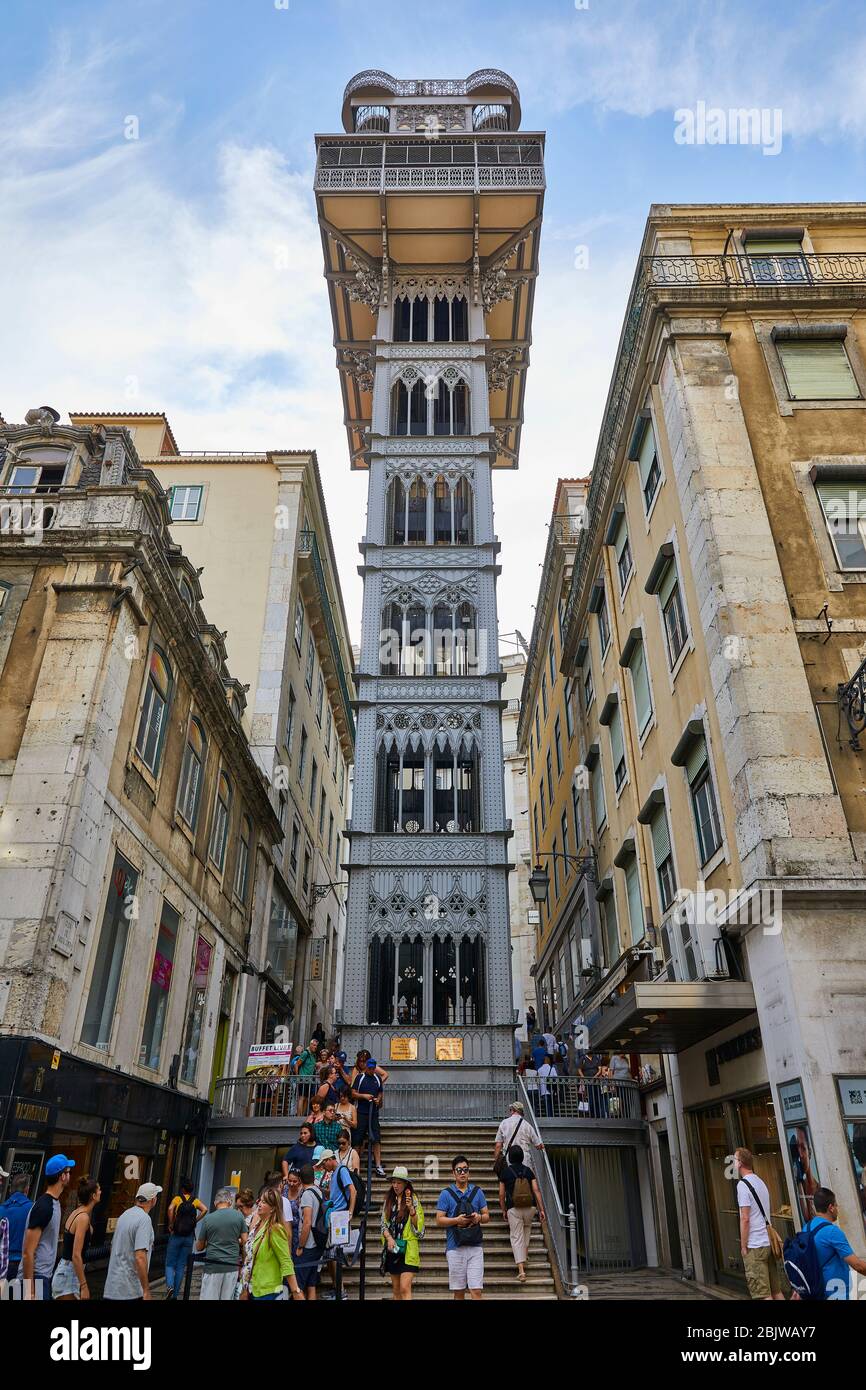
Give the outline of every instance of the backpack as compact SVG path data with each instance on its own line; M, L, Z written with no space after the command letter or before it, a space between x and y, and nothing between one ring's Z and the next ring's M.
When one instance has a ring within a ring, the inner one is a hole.
M793 1290L798 1293L801 1300L812 1301L823 1301L827 1298L825 1282L822 1277L823 1267L818 1257L814 1236L823 1227L831 1224L825 1220L807 1230L803 1229L787 1239L784 1244L783 1261L786 1274Z
M364 1210L366 1199L366 1185L365 1181L360 1174L349 1169L348 1171L352 1182L356 1190L357 1196L355 1210L357 1214Z
M320 1253L326 1248L329 1242L329 1233L328 1224L325 1213L325 1200L321 1192L315 1186L303 1189L307 1192L312 1192L318 1200L318 1208L311 1227L311 1231L316 1249Z
M293 1069L296 1075L300 1075L300 1068L304 1061L312 1055L308 1049L304 1049L295 1059L293 1063Z
M471 1216L474 1212L473 1202L478 1190L477 1186L471 1186L464 1195L459 1190L451 1186L448 1190L455 1200L456 1208L453 1214L455 1217L463 1215ZM465 1228L458 1227L452 1228L457 1247L477 1246L482 1244L483 1235L480 1224Z
M526 1209L535 1206L531 1180L525 1177L517 1176L514 1181L511 1194L512 1206L518 1209Z
M191 1236L195 1230L198 1216L194 1197L186 1198L181 1197L180 1202L175 1211L173 1234L183 1237Z

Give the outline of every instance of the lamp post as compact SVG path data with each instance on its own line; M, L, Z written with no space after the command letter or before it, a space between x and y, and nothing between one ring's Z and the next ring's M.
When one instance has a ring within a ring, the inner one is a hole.
M550 878L549 873L539 861L549 858L563 860L569 866L576 866L578 883L585 876L590 883L598 883L597 861L594 850L590 850L584 855L574 856L559 852L544 852L537 854L536 861L529 879L529 887L534 902L539 905L545 902L548 894Z

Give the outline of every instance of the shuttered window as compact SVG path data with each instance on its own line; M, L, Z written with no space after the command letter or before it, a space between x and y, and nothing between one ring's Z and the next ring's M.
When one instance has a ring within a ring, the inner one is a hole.
M809 278L802 251L802 242L797 238L750 238L746 242L746 249L753 279L758 283L782 283L803 282Z
M689 784L701 867L707 864L722 845L722 834L717 802L710 770L705 739L702 735L692 745L686 758L685 769Z
M628 862L625 872L629 917L633 944L637 945L645 934L645 924L641 898L637 858L633 856Z
M676 565L672 560L666 570L658 590L658 597L663 613L671 668L674 667L686 643L686 624Z
M652 716L652 704L643 642L638 642L634 649L629 665L632 678L639 735L644 732Z
M654 858L663 913L673 902L676 891L669 827L665 808L661 805L650 822Z
M620 521L614 544L621 593L623 592L633 569L633 564L629 541L627 524L625 514Z
M844 570L866 569L866 482L856 483L835 482L826 484L818 482L817 492L840 565Z
M614 708L609 725L609 731L612 761L614 772L616 789L618 793L626 779L627 769L624 748L622 725L619 704Z
M602 768L600 758L592 769L592 794L596 832L600 831L607 819Z
M660 469L658 461L656 443L652 423L648 421L646 426L638 453L638 466L645 507L648 511L659 485L660 479Z
M850 364L843 340L839 339L805 339L777 341L776 345L785 376L790 400L860 399L860 392Z

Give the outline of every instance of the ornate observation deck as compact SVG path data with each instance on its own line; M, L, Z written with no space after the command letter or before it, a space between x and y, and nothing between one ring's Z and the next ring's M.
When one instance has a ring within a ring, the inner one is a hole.
M488 374L491 464L501 468L517 467L523 412L523 380L529 357L532 310L545 179L543 133L519 133L520 101L516 84L503 72L486 68L462 80L401 80L381 71L359 72L347 85L343 100L344 135L317 135L316 192L352 468L368 468L373 423L373 380L388 349L377 336L377 316L400 296L452 298L466 292L470 305L485 312L485 336L447 345L431 340L401 355L417 357L421 373L439 369L446 358L460 356L486 366Z

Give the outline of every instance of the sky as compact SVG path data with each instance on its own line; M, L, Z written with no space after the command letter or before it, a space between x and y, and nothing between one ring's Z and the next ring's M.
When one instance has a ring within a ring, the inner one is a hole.
M838 0L664 0L473 0L361 5L355 0L51 0L4 0L0 111L0 413L11 423L40 403L68 411L165 410L181 450L316 448L353 640L359 639L361 584L356 572L367 477L350 469L312 188L315 133L339 131L343 87L358 70L380 67L401 78L462 77L483 66L505 69L521 89L524 131L547 131L546 196L520 468L495 477L496 529L501 541L500 631L530 633L556 478L585 475L591 467L623 314L651 203L858 200L866 194L866 5ZM769 154L757 145L682 143L682 112L700 104L780 111L781 148Z

